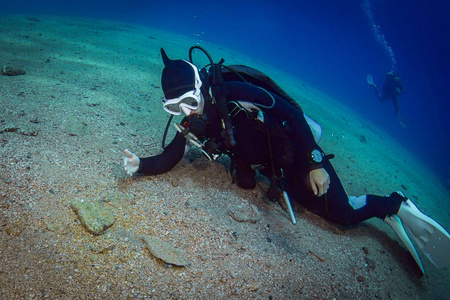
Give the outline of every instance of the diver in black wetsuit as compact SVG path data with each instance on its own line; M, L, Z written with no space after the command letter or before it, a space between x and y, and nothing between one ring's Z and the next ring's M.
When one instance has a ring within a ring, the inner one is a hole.
M404 92L403 86L400 80L399 75L393 72L388 72L385 77L385 80L383 84L383 93L380 92L375 84L374 85L373 79L370 79L372 75L368 75L368 82L374 89L377 96L381 102L388 100L392 101L394 108L394 113L396 117L399 121L403 127L406 127L406 123L403 117L401 117L399 113L398 96L399 95Z
M421 262L409 238L404 231L403 226L411 229L414 238L431 235L424 228L429 226L428 217L424 215L400 192L395 192L388 196L365 195L358 197L348 197L329 159L318 145L301 108L282 98L279 94L241 80L226 80L203 69L199 71L193 63L183 60L170 60L162 48L161 51L165 67L162 74L162 87L164 94L163 108L172 115L186 114L181 124L177 124L178 133L161 154L152 157L140 158L128 150L125 150L124 169L130 175L137 173L155 175L170 171L181 160L185 152L186 143L196 145L211 159L225 153L231 157L234 182L242 188L249 189L254 188L256 170L270 179L272 183L267 195L273 200L283 193L313 212L333 222L344 225L352 225L373 217L377 217L387 222L405 243L423 272ZM221 65L212 63L211 71L221 72ZM450 235L441 227L437 230L450 241Z

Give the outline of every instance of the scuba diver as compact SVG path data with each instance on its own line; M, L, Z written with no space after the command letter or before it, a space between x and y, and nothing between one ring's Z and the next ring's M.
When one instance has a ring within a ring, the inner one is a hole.
M321 126L304 114L297 103L266 75L252 68L240 65L228 66L223 65L223 59L218 63L214 63L209 54L199 46L192 46L189 52L189 60L171 60L161 48L164 67L161 79L164 94L163 109L171 115L185 115L180 124L174 124L178 132L166 148L163 141L163 152L156 156L140 158L126 148L123 160L124 170L131 176L135 174L156 175L170 171L183 157L190 146L197 146L211 161L224 154L231 158L231 173L233 182L243 189L253 189L256 185L255 175L257 171L267 177L272 182L266 194L271 201L284 199L292 221L297 223L290 203L291 199L318 215L334 223L349 226L374 217L380 218L390 225L411 253L421 271L425 272L411 239L415 241L418 246L437 267L449 266L450 236L446 230L435 221L422 213L402 192L395 192L387 196L367 195L348 197L330 161L333 155L326 155L319 145ZM199 70L192 62L192 49L200 49L208 58L211 64Z
M394 113L396 117L399 121L402 127L406 128L407 124L404 118L399 115L399 108L397 96L404 92L403 86L400 80L399 75L391 71L385 75L385 80L383 84L383 93L380 93L377 86L375 85L373 80L373 76L369 74L367 76L367 83L372 86L377 96L381 102L388 100L392 101L394 108Z

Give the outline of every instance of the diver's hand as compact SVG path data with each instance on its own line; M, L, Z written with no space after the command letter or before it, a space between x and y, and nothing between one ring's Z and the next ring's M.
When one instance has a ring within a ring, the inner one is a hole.
M310 181L314 195L318 196L319 197L326 193L329 187L330 183L330 179L329 175L326 171L325 169L321 168L319 169L313 170L309 172Z
M126 156L123 159L124 165L124 169L127 174L131 176L138 171L140 163L140 160L138 156L131 152L127 149L126 148L124 152Z

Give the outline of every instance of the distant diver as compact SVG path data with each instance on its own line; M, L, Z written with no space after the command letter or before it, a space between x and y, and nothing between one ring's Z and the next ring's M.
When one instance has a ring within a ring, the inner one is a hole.
M242 65L224 66L223 59L218 63L214 63L209 54L201 47L195 46L189 50L189 60L171 60L162 48L161 54L164 65L161 82L164 98L162 105L165 111L172 115L185 115L181 122L174 124L177 132L170 144L165 147L163 137L163 152L156 156L140 158L126 148L123 163L124 171L131 176L135 174L156 175L170 171L180 161L191 146L197 146L209 159L213 160L224 154L231 158L231 177L238 186L245 189L255 189L257 171L272 182L266 194L271 201L284 199L292 221L296 223L289 197L316 214L332 222L348 226L376 217L390 225L411 253L421 271L425 272L418 254L411 240L415 241L417 245L437 267L450 266L450 234L435 221L424 214L401 192L395 192L387 196L367 195L349 198L330 161L333 155L326 155L318 144L321 136L321 126L306 116L298 104L272 80L260 71ZM203 51L210 61L209 65L199 70L193 63L192 52L195 48Z
M372 29L374 35L377 41L383 49L384 49L390 60L390 67L391 71L386 74L385 81L383 85L383 91L382 95L375 84L374 84L372 75L368 74L367 79L368 84L372 86L374 89L378 98L383 102L387 100L391 100L394 106L394 112L396 117L403 128L407 129L407 124L404 118L399 115L399 107L397 97L400 93L403 93L403 87L400 81L399 75L395 73L397 63L394 52L381 31L381 27L376 23L372 13L371 5L369 0L363 0L362 7L367 17Z
M404 89L400 79L399 75L393 72L388 72L385 76L385 80L383 86L383 90L382 94L374 83L372 75L368 74L367 77L367 83L372 86L378 98L382 102L388 100L392 101L394 108L394 112L395 116L398 120L403 128L406 128L407 126L406 120L399 114L398 95L404 92Z

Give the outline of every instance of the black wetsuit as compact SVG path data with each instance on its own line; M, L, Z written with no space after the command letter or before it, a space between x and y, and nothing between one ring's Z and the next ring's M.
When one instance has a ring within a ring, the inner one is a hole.
M233 81L223 83L227 101L244 101L254 103L259 107L265 116L263 124L255 116L244 111L238 113L232 117L236 145L230 148L226 147L221 134L219 115L217 106L209 103L205 104L204 113L207 117L205 130L201 132L195 132L199 140L210 139L217 143L219 152L229 154L236 169L235 179L238 185L243 188L253 188L255 184L255 170L250 166L259 165L258 170L270 179L273 175L284 176L281 182L284 188L291 198L313 212L333 222L345 225L351 225L373 217L377 217L383 219L388 215L397 213L402 200L394 194L389 197L367 195L365 206L356 210L349 204L348 197L336 173L329 160L325 158L321 164L310 164L309 155L313 149L321 149L315 142L313 135L304 117L303 112L287 101L274 94L269 95L267 91L248 83ZM140 167L138 172L150 175L160 174L169 171L183 158L186 140L181 133L177 134L161 155L141 159ZM314 196L309 180L309 171L323 167L328 173L331 181L327 194L321 197ZM188 127L186 117L183 123Z
M391 73L387 73L385 81L383 85L383 93L379 99L383 102L387 100L391 100L394 106L394 112L397 117L399 114L399 108L397 96L401 93L403 93L403 86L400 81L398 77Z

